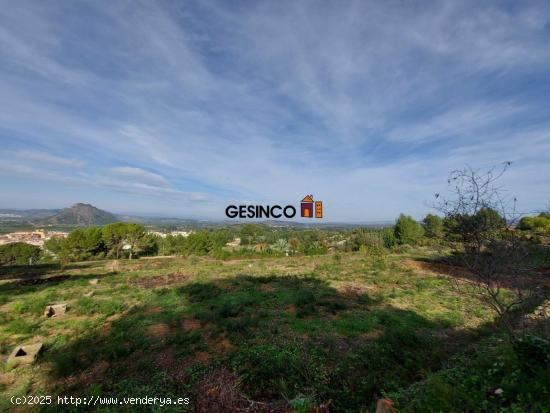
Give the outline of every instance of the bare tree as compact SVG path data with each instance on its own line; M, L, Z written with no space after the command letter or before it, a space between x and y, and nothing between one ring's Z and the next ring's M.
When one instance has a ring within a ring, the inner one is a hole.
M530 276L534 268L531 257L533 246L529 239L514 228L520 215L516 213L516 199L506 197L504 189L498 185L498 181L510 166L510 161L484 172L477 171L468 166L463 169L450 172L448 183L451 188L451 195L445 198L436 193L436 209L444 215L445 229L453 251L452 260L457 264L466 269L466 275L463 280L455 282L455 286L462 292L476 297L493 310L513 341L522 330L523 320L519 315L529 310L539 297L540 291Z

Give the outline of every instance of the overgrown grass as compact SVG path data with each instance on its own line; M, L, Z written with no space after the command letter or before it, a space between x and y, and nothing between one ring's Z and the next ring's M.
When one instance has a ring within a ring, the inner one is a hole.
M402 411L463 411L516 411L530 405L543 412L541 397L547 395L548 386L535 384L548 377L543 370L521 376L505 341L498 341L498 330L485 327L492 324L492 314L475 299L458 295L441 275L407 266L408 260L435 256L435 252L427 247L390 254L345 253L332 256L264 258L221 261L206 257L144 259L117 263L103 262L76 263L69 266L46 266L30 270L22 268L10 270L0 282L0 341L3 362L15 344L44 341L44 352L35 366L3 371L0 399L13 394L92 394L137 397L144 396L191 396L193 409L204 411L221 391L229 391L241 406L254 400L277 411L303 411L330 399L332 411L373 410L377 398L389 393ZM47 304L67 302L68 314L51 320L41 315ZM505 389L506 403L487 394L489 386L505 386L506 379L512 383ZM235 381L212 384L207 379L225 370ZM36 278L54 277L52 282L27 284L20 281ZM499 373L485 373L488 363L501 363ZM470 404L451 402L471 397ZM467 366L480 377L473 381ZM89 284L91 278L99 278L98 285ZM207 394L205 387L218 389ZM483 353L489 346L495 351Z

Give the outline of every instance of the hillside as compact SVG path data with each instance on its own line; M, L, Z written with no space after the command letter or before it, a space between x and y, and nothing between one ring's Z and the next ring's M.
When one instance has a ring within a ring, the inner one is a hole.
M68 208L64 209L52 216L43 220L42 223L52 225L102 225L118 221L118 218L113 214L95 207L89 204L78 203Z

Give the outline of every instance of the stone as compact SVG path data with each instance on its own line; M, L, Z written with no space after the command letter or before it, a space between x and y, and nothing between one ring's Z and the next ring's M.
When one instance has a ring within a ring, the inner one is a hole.
M45 310L44 315L48 317L55 317L60 316L65 314L67 309L67 304L54 304L56 305L51 305L47 306Z
M99 281L96 277L95 279L90 279L89 282L90 285L97 285Z
M89 292L84 293L84 297L85 297L89 298L93 296L94 292L93 291L89 291Z
M16 346L8 358L7 364L14 367L22 365L28 365L34 363L37 358L39 353L43 347L43 343L37 343L33 344L20 346Z

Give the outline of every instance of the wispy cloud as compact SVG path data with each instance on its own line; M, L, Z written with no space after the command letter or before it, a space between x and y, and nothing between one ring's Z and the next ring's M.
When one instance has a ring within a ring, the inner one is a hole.
M85 162L79 159L62 157L53 155L48 153L25 150L21 150L16 153L16 157L26 160L34 161L43 163L48 164L61 166L66 167L83 167L85 164Z
M426 141L456 137L463 139L471 139L473 134L477 134L474 138L480 137L492 128L502 129L502 125L509 122L527 109L514 103L495 101L497 102L483 103L471 102L463 107L455 107L443 113L434 115L431 119L414 122L410 122L405 126L400 126L390 130L387 137L391 140L402 141L414 143L422 143Z
M119 212L139 205L143 211L164 212L221 218L227 202L293 202L305 193L314 193L325 201L328 218L339 220L390 219L402 210L418 215L427 211L423 201L444 184L447 171L466 162L482 167L506 160L516 161L510 172L523 180L510 179L511 190L520 193L524 209L538 209L549 202L541 188L550 184L547 158L550 109L546 101L550 93L549 2L529 1L514 5L495 2L434 2L410 4L351 0L337 3L291 2L228 3L217 1L175 3L170 1L119 3L74 2L51 5L24 2L0 9L0 137L6 155L1 158L0 173L21 181L18 204L35 203L27 188L48 189L68 196L92 188L98 203Z
M167 187L169 186L165 178L160 175L145 170L140 168L132 167L116 167L111 169L111 173L116 176L124 178L128 180L136 183L162 187Z

